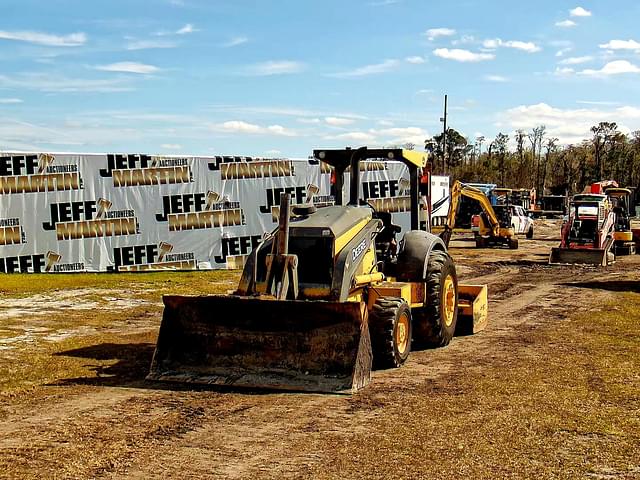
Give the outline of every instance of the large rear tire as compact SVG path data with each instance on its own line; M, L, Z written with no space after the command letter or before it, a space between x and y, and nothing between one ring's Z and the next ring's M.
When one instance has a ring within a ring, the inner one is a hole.
M453 338L456 327L458 311L458 296L457 277L454 263L448 253L441 251L432 251L428 260L428 270L426 282L425 301L425 307L414 310L414 339L417 345L435 347L446 346Z
M377 369L396 368L403 364L409 356L411 349L412 330L411 311L409 306L402 298L388 297L378 297L369 315L369 324L371 336L373 359L373 366Z

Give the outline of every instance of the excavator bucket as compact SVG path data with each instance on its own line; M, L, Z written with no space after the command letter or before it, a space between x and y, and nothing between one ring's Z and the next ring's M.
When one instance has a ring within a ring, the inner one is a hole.
M607 266L612 264L614 260L614 255L610 248L598 249L574 249L558 247L552 248L549 260L549 264L586 264L602 266Z
M299 391L351 393L367 385L370 381L372 356L369 332L363 304L355 302L337 302L265 299L230 296L164 296L165 308L150 372L147 379L152 380Z

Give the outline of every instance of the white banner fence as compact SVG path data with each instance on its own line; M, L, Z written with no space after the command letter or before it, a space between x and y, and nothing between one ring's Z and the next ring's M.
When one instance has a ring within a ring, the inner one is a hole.
M188 156L154 156L142 154L82 154L0 153L0 272L93 272L171 269L236 268L267 231L275 229L280 192L291 193L293 204L311 200L320 206L332 203L329 169L314 159L268 159L237 156L194 157ZM381 209L393 212L393 221L404 228L410 226L405 200L408 193L408 170L398 162L372 162L371 167L361 173L361 192ZM432 181L432 216L444 217L448 211L449 178L433 176Z

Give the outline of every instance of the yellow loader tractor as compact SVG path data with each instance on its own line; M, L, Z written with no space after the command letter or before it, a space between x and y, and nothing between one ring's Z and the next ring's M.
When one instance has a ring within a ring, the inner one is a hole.
M420 174L425 165L424 154L400 149L316 150L314 156L335 169L335 205L317 209L311 204L291 206L288 195L281 196L279 227L252 251L245 265L237 290L231 294L196 297L182 296L165 296L163 317L148 379L273 389L330 392L352 392L369 384L372 364L378 368L398 367L406 361L413 345L445 346L449 343L457 327L474 334L485 326L487 315L487 287L458 285L454 263L441 239L420 229ZM391 214L376 211L359 200L360 163L370 159L398 160L410 167L411 229L398 244L394 238L400 229L391 223ZM342 189L347 168L350 172L350 200L344 205Z

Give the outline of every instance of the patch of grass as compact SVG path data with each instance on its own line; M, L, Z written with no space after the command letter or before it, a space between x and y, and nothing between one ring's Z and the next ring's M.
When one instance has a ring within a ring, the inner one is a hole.
M131 334L106 333L95 335L71 337L57 342L40 342L25 346L11 356L0 361L0 396L13 397L28 392L34 387L73 380L81 384L110 384L143 379L148 371L155 343L157 332L150 331Z
M23 315L3 319L0 339L23 336L15 346L0 358L0 393L14 393L34 385L41 385L63 379L76 378L95 378L95 371L109 367L109 359L89 363L86 367L78 358L66 358L57 354L64 351L82 348L99 343L120 343L132 335L145 336L154 343L162 315L161 297L165 294L188 295L203 295L226 292L236 287L240 272L234 271L208 271L204 272L165 272L109 274L43 274L5 275L0 290L3 294L12 298L20 296L45 295L55 300L55 292L62 290L78 290L78 294L71 297L69 301L69 308L59 307L47 309L45 300L38 298L36 307ZM98 306L90 309L74 309L70 307L82 303ZM121 300L119 308L110 308L111 298ZM45 340L47 336L58 336L59 340ZM126 308L127 299L132 299L132 307Z
M24 296L60 290L96 288L127 292L132 289L139 290L151 290L161 293L196 294L206 294L219 288L215 284L233 284L229 288L234 288L240 276L240 271L220 270L210 271L121 273L99 273L53 274L3 274L0 286L0 294L14 296Z

